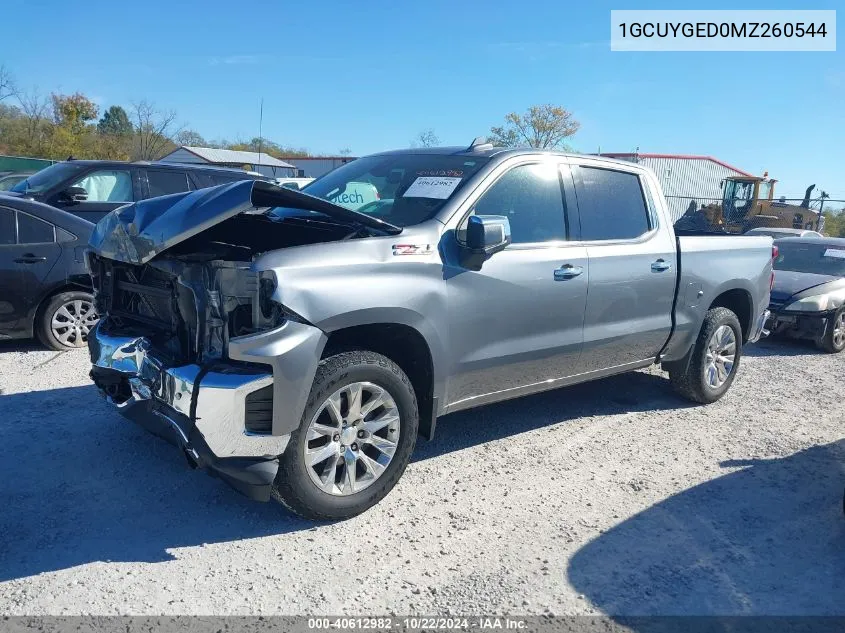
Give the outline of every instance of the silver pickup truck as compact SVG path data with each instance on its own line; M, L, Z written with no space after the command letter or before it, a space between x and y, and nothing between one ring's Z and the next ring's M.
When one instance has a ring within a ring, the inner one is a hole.
M122 414L180 446L192 466L204 468L256 500L275 498L300 515L315 519L344 519L366 510L384 497L404 472L419 434L431 439L440 415L662 363L677 393L700 404L716 401L728 390L737 372L743 345L761 337L771 285L772 241L769 237L675 236L658 180L643 166L595 157L528 150L503 150L476 141L470 147L408 150L372 155L346 164L299 191L248 181L142 201L114 211L96 226L88 258L102 320L89 338L93 381Z

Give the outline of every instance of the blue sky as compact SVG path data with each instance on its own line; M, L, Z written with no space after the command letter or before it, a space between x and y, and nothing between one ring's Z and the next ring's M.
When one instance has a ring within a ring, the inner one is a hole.
M743 169L780 179L777 194L800 197L812 182L845 200L845 45L834 53L630 53L609 51L610 9L680 8L679 3L483 1L265 2L239 3L229 0L124 2L89 0L83 6L63 0L5 0L0 59L14 74L22 88L37 86L43 93L81 91L105 106L146 98L179 114L179 120L208 138L246 139L257 135L260 97L264 98L264 136L281 143L331 155L348 146L355 155L405 146L423 129L432 128L444 144L465 144L500 122L506 113L540 103L560 104L571 110L583 126L571 144L579 151L633 151L711 155ZM797 9L804 3L744 1L742 8ZM709 1L688 8L733 8L734 3ZM839 2L814 1L812 9L843 8Z

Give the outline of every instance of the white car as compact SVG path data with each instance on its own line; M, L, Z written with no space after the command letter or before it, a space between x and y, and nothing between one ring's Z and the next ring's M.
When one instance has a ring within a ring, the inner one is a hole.
M776 228L758 227L750 230L745 233L747 235L764 235L769 236L775 239L799 237L804 238L822 238L823 236L818 232L806 229L784 228Z
M314 178L298 177L286 177L284 178L277 178L273 181L280 186L300 190L312 182L313 182Z

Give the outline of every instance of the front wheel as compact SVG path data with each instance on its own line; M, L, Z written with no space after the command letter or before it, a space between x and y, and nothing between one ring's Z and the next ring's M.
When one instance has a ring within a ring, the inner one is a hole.
M296 514L312 520L335 520L349 518L365 511L385 497L405 470L416 442L419 418L415 392L405 373L390 359L369 351L349 351L327 358L320 363L299 428L293 433L285 452L280 459L280 468L273 489L273 496Z
M704 404L712 403L721 398L731 386L739 366L742 349L742 331L737 317L731 310L721 307L709 309L706 314L698 337L691 352L691 356L688 363L669 368L670 383L678 394L692 401Z
M845 349L845 307L839 309L830 320L825 334L818 342L818 347L828 353L838 353Z

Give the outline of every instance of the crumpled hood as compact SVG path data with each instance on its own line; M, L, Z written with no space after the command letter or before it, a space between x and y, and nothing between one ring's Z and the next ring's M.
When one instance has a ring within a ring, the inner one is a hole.
M400 228L377 219L296 190L281 187L262 181L245 180L186 193L164 196L126 205L111 212L97 223L88 245L97 254L107 258L137 265L144 264L162 252L232 217L245 212L261 212L270 207L289 207L318 212L349 222L353 222L393 234L401 232Z
M772 301L783 303L798 294L813 289L817 292L807 293L809 295L821 294L830 290L839 289L845 282L841 277L829 275L781 270L775 270L775 279L771 294Z

